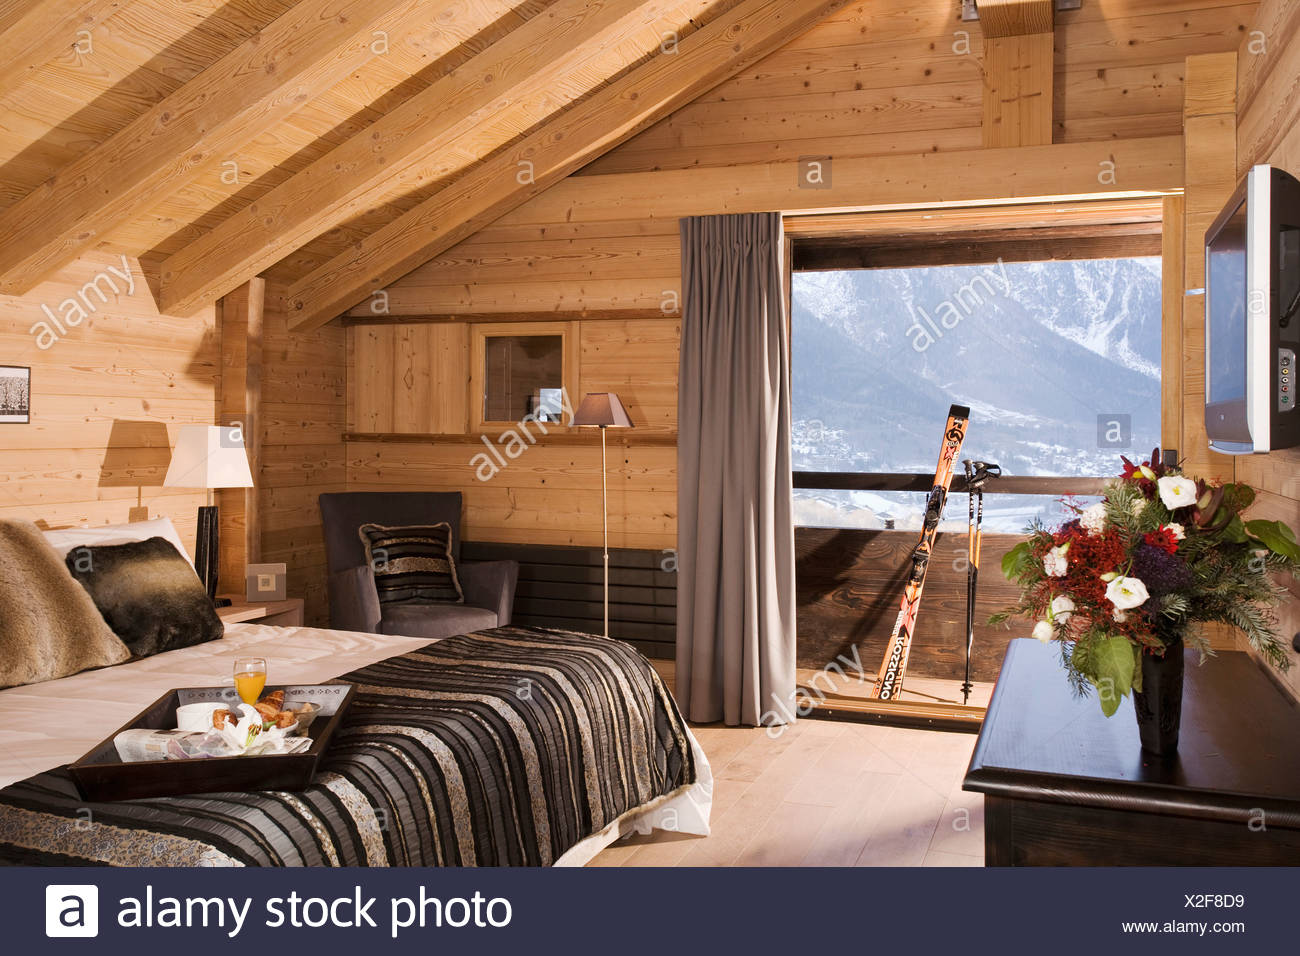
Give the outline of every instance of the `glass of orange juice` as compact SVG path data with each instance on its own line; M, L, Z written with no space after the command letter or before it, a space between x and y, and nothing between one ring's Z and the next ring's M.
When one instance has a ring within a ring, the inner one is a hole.
M234 679L237 692L243 702L252 705L258 701L265 687L267 679L266 659L256 658L235 659L234 668Z

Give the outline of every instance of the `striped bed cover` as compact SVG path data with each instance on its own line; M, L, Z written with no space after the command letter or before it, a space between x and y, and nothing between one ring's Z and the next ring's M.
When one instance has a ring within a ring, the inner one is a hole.
M630 646L610 639L549 629L504 627L444 640L340 676L358 686L355 701L333 740L310 789L300 792L227 793L91 804L81 801L66 767L43 773L0 790L0 863L15 865L409 866L550 865L568 849L625 814L693 785L697 773L689 737L676 704L649 662Z

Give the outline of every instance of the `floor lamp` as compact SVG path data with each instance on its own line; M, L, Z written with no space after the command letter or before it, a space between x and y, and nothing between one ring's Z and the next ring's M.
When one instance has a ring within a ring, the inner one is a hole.
M606 441L605 432L607 428L633 428L625 409L614 392L587 394L573 416L572 425L596 427L600 428L602 447L602 493L604 588L604 623L603 636L609 637L609 564Z
M195 556L195 567L209 594L219 606L227 601L216 602L219 545L219 521L218 510L214 503L213 489L254 487L241 429L237 427L198 425L183 425L181 429L164 482L165 487L200 488L207 490L207 505L199 508Z

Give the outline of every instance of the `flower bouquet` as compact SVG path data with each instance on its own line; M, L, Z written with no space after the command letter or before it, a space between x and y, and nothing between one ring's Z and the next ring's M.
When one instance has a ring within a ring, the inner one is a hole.
M1096 687L1103 712L1110 717L1130 691L1142 692L1143 655L1162 657L1174 646L1181 658L1181 641L1211 655L1208 641L1194 622L1219 622L1238 628L1261 655L1281 670L1291 666L1273 614L1283 592L1269 578L1275 572L1299 573L1300 551L1294 531L1283 522L1245 519L1242 514L1255 500L1255 490L1242 483L1217 484L1185 476L1175 464L1161 462L1158 449L1149 460L1136 465L1125 458L1122 476L1109 484L1101 502L1086 508L1071 505L1076 516L1054 531L1035 523L1026 539L1003 557L1003 573L1022 587L1020 603L993 616L989 623L1004 623L1017 616L1035 621L1033 636L1046 643L1057 642L1072 685L1080 694Z

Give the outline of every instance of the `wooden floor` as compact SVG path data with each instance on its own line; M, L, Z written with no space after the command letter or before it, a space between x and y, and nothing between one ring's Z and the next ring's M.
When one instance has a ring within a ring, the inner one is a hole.
M983 864L983 797L959 789L977 737L970 735L806 719L786 728L775 740L762 729L701 726L694 730L712 765L715 778L711 835L704 838L658 833L648 837L637 836L605 849L590 866L978 866Z

